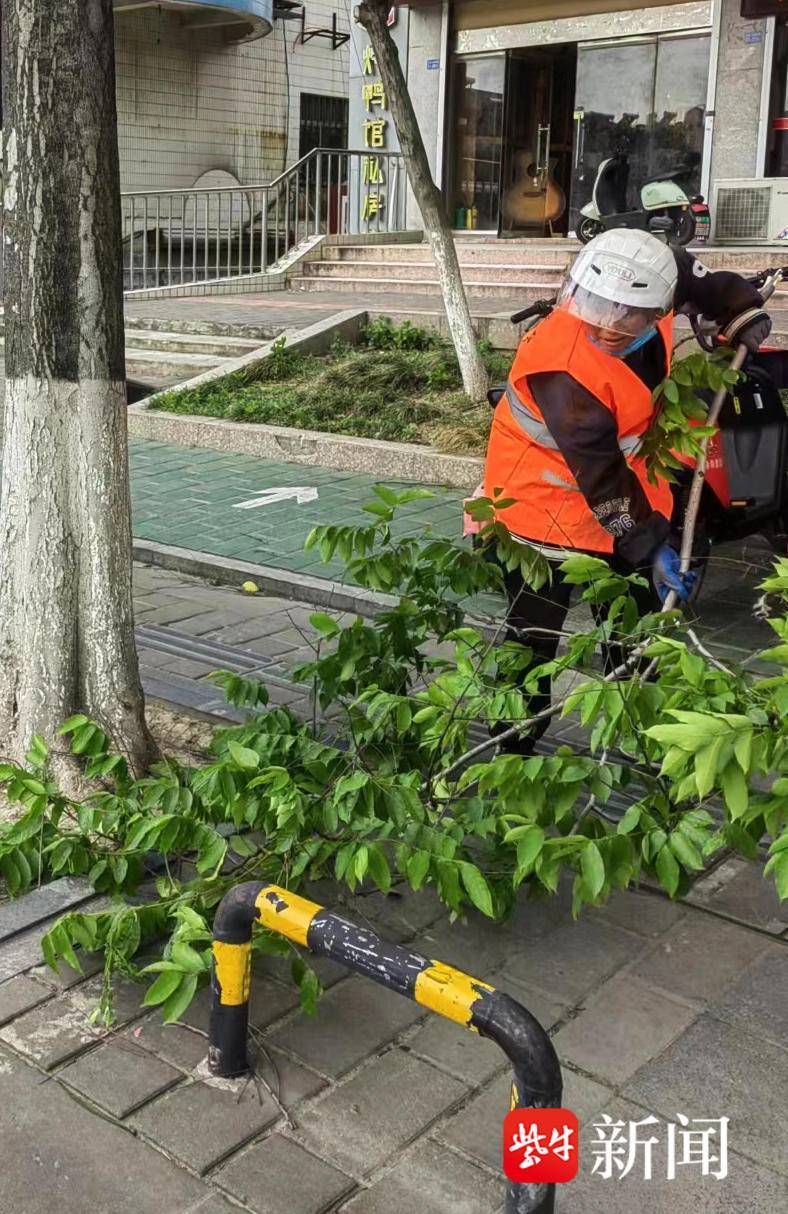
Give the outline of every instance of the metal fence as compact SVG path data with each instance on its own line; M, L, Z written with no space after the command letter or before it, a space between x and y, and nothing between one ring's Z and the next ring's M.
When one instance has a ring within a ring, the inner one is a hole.
M125 193L121 196L124 257L124 288L126 292L208 283L265 273L282 267L291 256L317 236L396 232L405 229L406 177L402 156L391 152L315 149L269 184Z

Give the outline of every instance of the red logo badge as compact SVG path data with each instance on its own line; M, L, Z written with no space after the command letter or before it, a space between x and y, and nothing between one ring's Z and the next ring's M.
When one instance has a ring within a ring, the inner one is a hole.
M536 1109L532 1108L515 1108L505 1117L503 1135L503 1169L508 1179L516 1183L557 1184L567 1183L576 1177L579 1165L579 1130L577 1117L569 1110L561 1108Z

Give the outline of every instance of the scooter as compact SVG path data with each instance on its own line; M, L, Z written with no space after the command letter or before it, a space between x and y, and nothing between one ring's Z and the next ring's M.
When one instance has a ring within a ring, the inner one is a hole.
M711 546L761 533L778 555L788 556L788 414L779 392L788 390L788 351L763 346L758 353L747 358L741 379L726 399L717 433L710 440L706 475L696 533L695 562L702 574ZM682 530L694 468L692 459L681 457L685 467L674 486L674 524ZM514 324L526 323L526 331L552 312L555 300L540 300L511 318ZM763 272L749 279L766 300L780 282L788 278L788 266ZM715 348L716 330L705 326L699 317L689 317L696 340L707 353ZM506 390L506 385L493 387L488 394L489 405L496 407Z
M656 216L665 216L672 221L673 231L672 240L685 247L692 241L696 230L696 222L689 198L675 180L686 176L689 170L685 167L664 176L644 182L640 189L640 209L627 210L627 192L630 168L627 155L617 154L602 161L599 167L593 189L592 200L581 210L576 232L578 239L585 244L605 230L617 228L632 228L648 230L650 221Z

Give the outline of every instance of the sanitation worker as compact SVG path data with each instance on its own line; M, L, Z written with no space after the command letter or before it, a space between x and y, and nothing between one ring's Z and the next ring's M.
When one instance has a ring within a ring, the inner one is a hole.
M771 324L757 290L737 273L709 271L685 250L669 246L647 232L619 228L596 237L581 251L568 272L552 313L527 332L515 358L506 393L496 408L486 460L485 493L490 498L497 489L515 503L497 513L514 538L538 548L553 564L551 583L538 592L527 589L519 572L507 574L509 637L534 649L534 666L554 658L572 593L557 567L573 550L604 557L615 572L648 572L650 585L633 591L642 614L658 608L672 589L685 601L691 591L694 575L681 575L677 538L672 526L673 498L670 485L663 479L651 485L639 448L657 413L651 395L670 370L674 313L681 309L702 314L721 325L723 339L735 346L742 342L754 352L770 333ZM505 740L502 749L528 755L548 724L545 720L526 737ZM550 705L550 680L545 678L529 705L534 715ZM621 648L609 644L604 655L608 671L624 661Z

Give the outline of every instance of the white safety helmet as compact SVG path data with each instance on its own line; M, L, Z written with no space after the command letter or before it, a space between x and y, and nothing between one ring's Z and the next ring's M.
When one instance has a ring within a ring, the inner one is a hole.
M672 309L677 282L677 268L672 250L656 237L647 232L631 229L614 229L595 237L581 251L570 268L558 298L557 307L574 314L590 325L615 331L636 338Z

